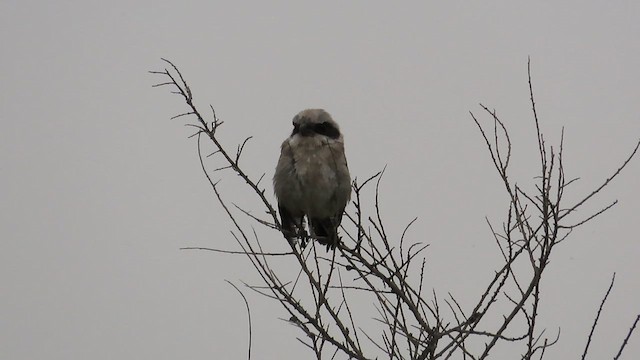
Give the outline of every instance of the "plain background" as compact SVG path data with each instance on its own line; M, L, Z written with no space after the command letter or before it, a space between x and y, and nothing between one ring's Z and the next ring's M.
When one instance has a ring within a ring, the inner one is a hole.
M252 134L243 162L253 176L270 178L293 115L306 107L325 107L343 128L351 173L362 180L387 165L382 187L383 212L390 233L397 236L413 217L418 216L409 239L429 243L427 282L441 294L451 293L471 304L499 258L484 216L500 225L508 203L469 110L480 114L479 101L497 110L511 131L514 146L512 179L531 188L538 171L535 134L528 99L526 63L530 55L540 120L549 142L557 145L561 127L565 128L565 166L568 177L581 177L567 195L567 200L579 199L615 171L640 137L638 106L640 95L640 4L636 1L562 1L416 2L390 5L382 2L294 2L4 1L0 4L0 122L0 359L244 359L247 335L245 305L224 280L258 282L246 258L178 249L186 245L237 249L229 232L231 225L218 206L199 167L194 140L183 119L169 121L169 117L185 111L184 103L166 88L152 89L150 85L164 80L146 72L166 67L159 57L169 58L182 69L203 111L212 103L224 123L221 136L231 148ZM640 308L640 280L638 231L640 159L635 159L617 180L579 214L584 216L618 198L621 204L582 228L556 250L544 282L541 319L550 337L561 327L561 343L548 351L548 359L576 358L582 353L589 326L614 271L618 280L603 315L591 353L593 359L613 357ZM274 303L254 293L247 293L253 311L254 359L308 358L310 354L295 338L297 330L277 318L287 315ZM227 197L248 209L261 209L235 176L219 174ZM626 359L640 358L640 337L636 333L626 350ZM263 231L263 242L283 242L279 233Z

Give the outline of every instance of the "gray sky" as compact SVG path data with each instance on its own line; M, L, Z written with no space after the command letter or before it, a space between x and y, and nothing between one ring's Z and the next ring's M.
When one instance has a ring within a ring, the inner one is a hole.
M352 175L362 179L388 165L381 191L389 231L397 235L413 217L419 216L410 239L430 243L427 284L443 294L449 291L471 304L496 261L497 252L483 217L501 223L508 203L468 110L479 111L478 101L496 109L510 128L514 144L514 180L529 185L537 171L534 130L528 100L526 61L530 55L539 113L549 142L558 140L560 127L565 126L565 160L568 177L582 177L567 196L572 200L584 195L616 169L640 136L640 120L637 108L640 91L640 5L637 1L449 2L389 6L380 2L336 2L317 5L289 2L241 4L235 2L5 1L0 4L0 39L3 50L0 71L0 289L0 359L235 359L245 357L247 335L244 305L224 279L258 281L246 258L177 250L185 246L237 247L229 234L230 224L217 206L199 166L190 130L168 117L185 111L184 103L166 90L149 87L160 80L146 71L163 69L162 56L179 65L203 110L211 103L225 122L222 137L231 146L253 134L244 162L254 176L271 178L282 140L289 134L292 115L307 107L325 107L342 126ZM591 321L614 270L618 277L593 345L592 358L611 358L640 308L640 280L638 231L640 159L636 159L615 182L588 207L591 211L617 198L621 203L605 215L575 232L556 252L543 285L542 321L552 334L562 327L561 343L548 352L551 359L575 358L581 354ZM275 303L248 292L254 316L254 352L259 359L299 358L310 355L294 338L296 330L276 318L287 316ZM256 203L233 176L223 177L222 189L241 206L258 209ZM640 358L640 338L637 333L626 350L626 359ZM265 231L263 241L284 241L278 234Z

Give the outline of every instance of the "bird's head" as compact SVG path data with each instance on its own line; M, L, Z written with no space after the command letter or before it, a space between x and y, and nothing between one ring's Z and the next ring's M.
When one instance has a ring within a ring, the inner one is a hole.
M300 112L294 117L292 122L294 127L291 136L298 134L305 137L321 135L333 139L338 139L341 135L338 124L334 121L329 113L322 109L307 109Z

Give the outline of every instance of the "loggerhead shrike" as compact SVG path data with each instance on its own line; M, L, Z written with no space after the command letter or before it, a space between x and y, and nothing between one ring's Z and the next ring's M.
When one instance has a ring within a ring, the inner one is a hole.
M338 125L324 109L308 109L300 112L293 119L293 132L281 145L281 153L273 180L275 193L282 222L282 230L285 237L290 241L297 237L301 237L304 246L306 238L304 227L306 217L312 237L316 238L321 244L327 245L327 249L337 247L339 240L337 233L345 207L350 199L351 189L351 181L344 150L343 138Z

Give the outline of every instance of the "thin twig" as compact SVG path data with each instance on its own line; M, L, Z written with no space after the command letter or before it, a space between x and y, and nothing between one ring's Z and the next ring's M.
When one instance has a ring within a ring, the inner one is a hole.
M234 284L228 280L224 280L234 288L240 294L244 301L247 310L248 320L248 334L249 332L248 341L248 354L247 359L250 360L251 358L252 336L252 329L251 314L249 304L245 296L241 290Z

